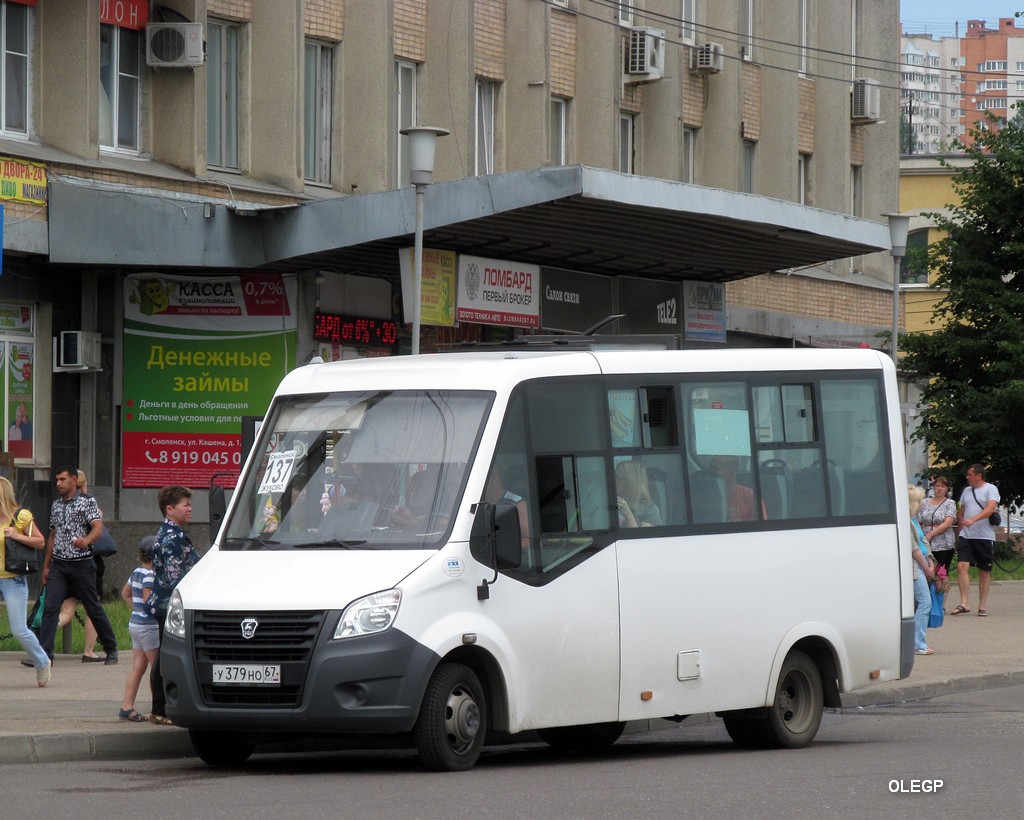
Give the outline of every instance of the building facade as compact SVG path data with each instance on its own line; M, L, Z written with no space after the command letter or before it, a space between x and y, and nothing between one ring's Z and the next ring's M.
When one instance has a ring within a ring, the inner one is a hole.
M439 273L431 303L423 290L423 348L544 328L579 331L595 316L625 311L617 330L683 334L694 305L693 344L876 346L890 322L892 274L881 216L897 204L897 0L729 0L294 0L2 0L5 71L0 152L3 158L4 254L0 304L6 360L5 442L23 499L41 515L52 495L51 470L65 462L82 465L113 529L127 540L152 529L156 487L173 479L201 488L239 470L241 420L260 415L277 377L313 356L391 355L409 350L409 292L401 278L413 234L407 128L430 124L451 132L438 141L428 208L424 277ZM476 258L523 270L549 285L528 319L452 317L456 288ZM572 314L552 294L594 293L593 312ZM205 493L196 494L196 520L205 520Z

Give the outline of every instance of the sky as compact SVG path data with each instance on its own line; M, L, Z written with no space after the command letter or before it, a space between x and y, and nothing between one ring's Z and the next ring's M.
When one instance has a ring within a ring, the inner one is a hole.
M996 28L999 19L1013 17L1016 11L1024 11L1024 0L931 0L900 0L900 15L904 30L916 33L928 33L938 36L964 36L966 31L966 19L985 19L988 28ZM1024 18L1019 18L1016 23L1017 27L1024 28ZM955 28L956 21L959 21L959 32Z

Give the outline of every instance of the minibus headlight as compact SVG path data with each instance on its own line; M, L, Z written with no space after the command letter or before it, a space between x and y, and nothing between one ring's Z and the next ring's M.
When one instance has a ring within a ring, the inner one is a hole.
M168 605L165 623L165 632L169 635L180 638L185 638L185 611L180 593L176 590L174 590L170 599Z
M333 637L337 639L386 631L394 623L401 600L401 590L393 589L370 595L352 602L345 610L340 618Z

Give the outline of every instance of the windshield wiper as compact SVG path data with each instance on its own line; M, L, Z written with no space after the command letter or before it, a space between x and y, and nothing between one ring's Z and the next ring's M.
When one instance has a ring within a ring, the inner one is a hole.
M332 548L353 549L364 545L368 542L365 540L348 540L332 539L323 541L300 543L292 545L294 549L309 549Z
M259 537L246 537L244 538L229 538L225 540L223 548L227 550L237 550L241 551L258 550L266 548L273 549L277 549L282 546L281 542L271 539Z

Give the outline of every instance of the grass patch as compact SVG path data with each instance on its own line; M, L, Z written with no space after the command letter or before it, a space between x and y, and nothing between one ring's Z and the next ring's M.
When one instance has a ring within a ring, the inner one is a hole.
M131 640L128 628L128 623L132 609L122 600L118 599L103 603L103 605L116 637L119 650L131 650ZM84 654L84 628L77 618L72 623L72 645L70 649L63 648L63 629L58 628L54 648L56 653L77 654ZM0 641L0 651L21 651L21 646L12 636ZM0 635L9 635L10 631L7 615L6 606L0 606ZM80 604L77 608L77 613L84 622L85 616L84 609ZM98 654L103 654L102 648L97 644ZM29 608L30 613L34 602L30 601Z

